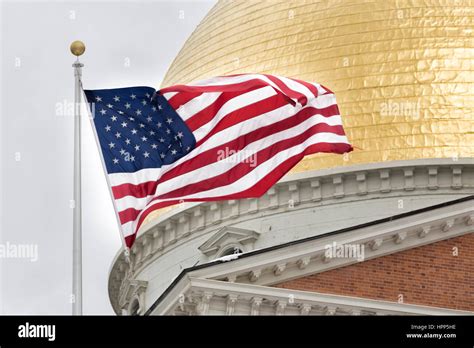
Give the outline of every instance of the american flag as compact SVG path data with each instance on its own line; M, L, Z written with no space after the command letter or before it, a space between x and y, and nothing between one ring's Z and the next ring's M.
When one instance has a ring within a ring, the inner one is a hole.
M244 74L218 77L186 85L176 85L156 91L150 87L137 87L84 91L92 110L93 120L116 210L127 246L131 247L139 229L148 215L158 209L186 201L213 201L260 197L306 155L319 152L344 153L353 150L346 138L334 93L321 85L285 77L259 74Z

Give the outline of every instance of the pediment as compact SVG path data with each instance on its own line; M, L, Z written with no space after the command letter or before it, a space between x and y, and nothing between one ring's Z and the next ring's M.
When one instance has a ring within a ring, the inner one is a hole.
M253 230L239 228L226 226L219 230L198 248L202 252L207 256L211 256L215 254L222 248L227 245L232 245L232 244L245 246L247 244L255 242L261 234Z
M127 280L123 282L122 286L123 288L122 295L119 300L121 307L125 306L133 296L138 295L142 295L140 294L145 293L149 282L145 281L132 279L131 280L127 279Z

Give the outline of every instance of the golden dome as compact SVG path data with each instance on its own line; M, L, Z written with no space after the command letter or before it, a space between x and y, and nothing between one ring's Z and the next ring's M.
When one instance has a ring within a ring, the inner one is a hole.
M209 13L187 41L169 69L162 86L193 81L218 75L255 72L287 76L321 83L336 93L348 138L357 149L348 156L321 154L306 157L293 171L299 171L362 163L425 158L474 157L473 111L474 105L474 76L472 64L474 57L473 21L474 9L471 1L453 1L423 0L403 1L337 0L329 1L220 1Z

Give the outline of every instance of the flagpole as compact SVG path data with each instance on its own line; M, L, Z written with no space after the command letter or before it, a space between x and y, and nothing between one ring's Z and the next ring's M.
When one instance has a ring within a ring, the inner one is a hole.
M81 81L83 64L79 62L79 57L85 52L85 45L80 41L74 41L70 47L71 53L77 57L75 62L73 63L75 82L74 124L74 168L73 211L73 263L72 286L72 315L82 315L82 228L81 189L81 116L80 112L81 94Z

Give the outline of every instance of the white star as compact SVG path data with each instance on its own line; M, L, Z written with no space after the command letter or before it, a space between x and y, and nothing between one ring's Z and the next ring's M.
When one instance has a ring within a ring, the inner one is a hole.
M112 142L108 144L110 148L114 148L115 146L116 145Z
M113 108L113 105L109 103L108 105L107 103L107 107L112 108Z
M116 116L112 116L111 119L112 121L116 121L117 119L117 117Z
M130 156L130 161L133 161L131 162L135 161L135 157L134 156Z
M115 102L119 102L120 101L120 97L116 96L113 97L115 98L113 98Z
M121 149L120 152L121 155L124 155L126 151L123 149Z
M158 109L161 110L162 110L162 108L161 104L158 104Z
M162 152L160 155L161 158L164 158L165 156L164 152L163 154Z
M140 123L139 126L140 128L144 128L146 126L144 124Z
M174 156L177 152L174 148L171 152Z
M155 149L159 146L157 144L153 144L150 146L154 149Z
M131 140L127 138L125 141L126 144L129 145L131 141L129 141Z
M136 128L135 130L134 128L131 132L132 134L136 134L137 132Z
M121 133L117 132L115 135L117 139L121 137Z
M147 98L150 98L150 94L148 93L145 94Z
M159 141L163 143L165 140L162 138L160 138Z
M136 99L136 95L133 94L131 95L130 96L131 99Z
M154 105L152 108L153 111L156 111L157 109Z
M135 149L137 152L140 148L140 146L138 145L137 146L136 144Z
M170 118L169 118L165 121L169 124L170 124L174 121Z
M143 142L147 141L147 137L144 136L141 138Z
M149 153L148 152L144 152L144 154L143 154L145 158L148 158L149 157Z
M177 135L177 137L182 138L183 137L183 133L182 132L178 132Z
M135 119L133 117L129 117L129 120L133 122Z
M116 158L113 159L114 164L118 164L119 162L120 161Z
M101 102L102 100L102 98L98 96L95 97L95 98L97 102Z
M118 113L122 115L123 114L125 113L122 111L118 111Z
M191 148L189 147L190 146L186 147L186 150L187 152L190 151Z
M121 124L123 128L127 127L127 123L126 122L122 122Z
M152 129L149 133L151 136L155 135L155 133Z
M131 108L131 104L130 103L126 103L125 105L126 109L130 109Z
M148 122L151 122L152 121L152 117L150 116L148 116L147 119Z
M144 105L144 107L147 103L144 99L142 102L142 105Z
M138 109L137 108L136 113L137 115L141 115L142 111Z
M103 115L105 115L107 111L103 109L99 112Z
M106 132L108 132L112 129L111 128L108 124L105 128Z
M168 134L172 133L171 132L170 129L167 129L166 132Z
M158 128L161 128L162 127L162 123L160 122L158 122L157 125Z

